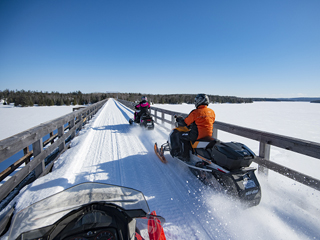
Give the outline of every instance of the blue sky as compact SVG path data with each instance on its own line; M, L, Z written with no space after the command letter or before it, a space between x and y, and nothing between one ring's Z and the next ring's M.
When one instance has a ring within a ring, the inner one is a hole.
M50 1L0 0L0 89L44 91L55 91L66 93L79 90L85 93L113 91L157 94L194 93L202 92L215 95L246 97L320 97L320 0L270 0L266 1L248 0L198 0L129 0L60 0Z

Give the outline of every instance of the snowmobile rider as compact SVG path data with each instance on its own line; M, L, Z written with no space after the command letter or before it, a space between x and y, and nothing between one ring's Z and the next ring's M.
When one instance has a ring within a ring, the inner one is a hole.
M150 108L150 104L147 101L147 97L143 96L142 97L140 103L135 106L136 111L135 112L134 117L134 121L138 123L140 121L140 117L145 113L147 113L149 108Z
M211 109L207 107L209 103L209 97L205 94L198 94L195 98L195 102L194 102L196 109L192 110L189 114L185 119L181 118L177 118L177 121L181 122L184 121L185 125L189 127L190 131L188 132L182 132L180 136L180 140L182 144L182 155L180 158L184 161L189 161L190 157L190 153L191 147L190 141L194 142L197 140L209 137L212 137L213 131L213 126L215 119L215 112Z

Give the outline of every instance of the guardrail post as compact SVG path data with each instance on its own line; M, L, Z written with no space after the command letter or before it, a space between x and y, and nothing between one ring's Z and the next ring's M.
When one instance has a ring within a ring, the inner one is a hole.
M50 138L54 136L54 133L52 132L50 132ZM54 139L52 139L51 142L52 145L54 143Z
M218 139L218 129L214 128L213 127L213 132L212 136L214 139Z
M33 148L33 154L34 158L38 155L43 151L43 141L41 137L39 140L38 140L32 144ZM45 165L43 159L38 166L34 169L35 175L36 178L41 175L45 168Z
M81 124L79 126L79 132L82 128L83 122L82 123L83 120L82 114L79 114L77 117L77 120L78 118L79 122L81 122Z
M164 124L164 112L161 112L161 118L162 122L160 123Z
M174 128L175 126L175 119L174 115L171 115L171 127Z
M260 142L259 153L259 157L267 161L271 160L270 159L270 145L266 143ZM268 168L264 167L265 166L258 165L258 172L263 174L267 176L268 174Z
M24 155L27 155L29 152L29 146L23 149ZM25 163L26 164L28 164L30 162L30 158L28 158Z
M154 110L155 122L156 123L158 123L157 118L157 110Z
M87 119L88 121L87 116L87 112L86 110L83 114L83 123L84 125L87 124Z
M64 127L62 126L61 125L58 129L58 136L59 138L63 136L64 132ZM65 141L63 141L59 146L59 152L63 151L65 147Z
M69 123L69 131L74 127L75 123L75 119L72 119ZM75 136L75 132L77 131L73 131L71 135L71 139L73 139Z

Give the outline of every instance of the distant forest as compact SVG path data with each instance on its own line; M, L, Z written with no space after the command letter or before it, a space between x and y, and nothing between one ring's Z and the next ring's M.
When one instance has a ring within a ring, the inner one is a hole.
M22 107L38 105L39 106L51 106L55 105L59 106L64 105L83 105L97 102L102 100L108 98L107 94L103 93L97 93L85 94L80 92L80 91L68 93L51 92L51 93L47 92L25 91L24 90L18 91L5 90L0 92L0 100L4 100L4 105L11 103L14 103L15 106L22 106Z
M156 95L152 94L130 93L112 93L112 97L133 102L136 101L140 101L142 96L146 96L147 97L149 102L156 104L183 104L181 103L193 104L195 98L197 94L165 94L167 95L159 94ZM208 95L211 103L251 103L253 102L251 98L242 98L231 96Z
M91 93L89 94L78 91L69 93L28 91L20 90L13 91L7 89L3 91L0 90L0 100L4 100L4 104L14 103L15 106L32 106L36 105L40 106L67 105L82 105L95 103L104 99L109 98L118 98L124 100L135 102L136 101L140 101L142 96L146 96L151 103L168 104L194 103L194 99L197 94L155 94L127 93ZM254 101L250 98L241 98L232 96L228 96L208 95L211 103L251 103Z

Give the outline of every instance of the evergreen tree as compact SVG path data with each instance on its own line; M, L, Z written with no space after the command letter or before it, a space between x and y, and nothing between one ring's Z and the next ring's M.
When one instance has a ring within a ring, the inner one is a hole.
M70 99L68 97L65 101L65 104L68 106L70 106L71 102L70 104Z
M54 104L54 103L53 99L49 98L47 98L46 101L46 106L53 106Z
M57 106L61 106L64 105L64 102L62 98L58 98L60 99L57 99L56 104Z

